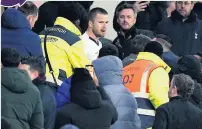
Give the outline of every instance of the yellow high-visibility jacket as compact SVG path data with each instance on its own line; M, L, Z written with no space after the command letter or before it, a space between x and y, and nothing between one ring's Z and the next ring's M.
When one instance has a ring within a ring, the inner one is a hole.
M56 78L58 85L61 85L64 80L65 79L70 77L73 73L73 69L76 68L85 68L86 65L90 63L87 58L84 52L84 45L82 40L80 39L81 33L79 30L73 23L66 19L61 17L58 17L55 22L54 27L47 28L48 35L46 45L47 43L47 50L50 62L53 69L55 78ZM47 81L52 82L54 83L52 75L49 72L49 68L47 64L46 67L46 75ZM45 31L43 31L40 35L43 51L44 56L45 56L44 51L44 41Z
M171 69L161 58L156 55L152 53L146 52L140 52L138 55L136 60L149 60L162 67L157 68L154 70L152 72L149 78L148 86L149 88L149 99L154 107L157 108L161 105L168 102L169 100L168 96L169 84L169 77L168 73L169 73Z

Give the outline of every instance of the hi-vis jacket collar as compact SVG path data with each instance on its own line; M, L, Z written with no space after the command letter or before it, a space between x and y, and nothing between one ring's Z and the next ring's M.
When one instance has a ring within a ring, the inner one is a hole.
M81 33L79 29L70 21L69 20L62 17L57 17L56 21L55 21L54 25L59 25L64 27L73 33L79 36L81 35Z
M157 64L158 65L163 67L166 71L168 74L171 70L171 69L161 58L156 55L152 53L146 52L140 52L137 57L137 60L150 60Z

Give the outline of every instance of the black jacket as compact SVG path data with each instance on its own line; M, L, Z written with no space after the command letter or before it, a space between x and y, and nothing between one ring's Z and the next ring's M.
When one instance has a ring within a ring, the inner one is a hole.
M128 43L131 42L132 42L133 38L135 38L136 35L140 34L145 35L151 38L154 38L155 36L155 34L151 31L146 30L136 29L135 24L129 31L125 32L123 32L120 28L120 31L117 31L118 36L117 36L113 42L114 45L118 48L119 52L119 58L122 59L123 59L131 54L128 50L130 49L130 47Z
M37 33L38 34L46 28L44 27L53 27L55 21L58 16L58 9L60 5L66 3L62 1L56 1L58 2L52 1L48 2L47 2L40 6L39 8L39 12L38 19L35 24L33 28L33 31Z
M200 20L202 20L202 3L196 3L194 6L193 11L196 12L197 15Z
M55 129L58 129L66 124L71 124L75 125L81 129L109 129L111 124L113 124L117 119L117 114L116 109L109 98L104 89L100 87L96 88L96 87L90 75L87 70L83 69L76 69L74 74L72 78L72 86L70 90L71 96L71 103L64 106L58 113L56 118Z
M200 84L196 82L195 83L195 88L193 93L191 97L190 98L190 102L201 109L202 111L202 88L201 84Z
M2 68L1 71L2 76L1 81L1 117L6 121L9 126L10 124L10 129L44 129L44 122L42 105L40 97L40 93L36 86L32 84L32 82L27 72L16 68Z
M138 13L137 18L136 26L138 29L153 30L151 31L155 30L156 27L161 20L166 18L167 17L167 13L166 10L168 6L168 2L166 1L152 1L146 9L147 10Z
M202 21L199 20L194 12L191 12L190 17L189 15L188 19L183 22L182 20L182 16L176 11L174 11L173 13L172 11L171 17L163 20L159 23L157 28L156 31L159 34L164 34L170 37L172 41L172 46L171 50L176 54L180 56L182 56L188 54L195 54L198 52L202 51Z
M201 129L202 127L202 111L197 107L188 101L180 97L175 97L170 99L170 102L167 103L157 108L156 112L155 121L153 126L152 129Z
M36 85L40 92L40 96L42 101L44 117L44 129L53 129L54 127L55 120L56 116L56 100L55 96L56 92L56 88L53 86L51 85L54 85L50 83L42 80L37 79L37 80L34 81L35 86Z
M45 27L53 27L55 21L58 16L58 9L61 4L65 4L72 3L72 1L50 1L45 3L39 7L39 15L38 20L37 20L33 29L33 31L37 33L38 34L42 31L43 31ZM78 1L78 3L79 3L85 8L87 12L89 11L91 4L92 6L93 1Z
M179 59L178 64L178 73L182 73L188 75L194 80L195 80L195 88L192 95L191 94L190 100L192 103L201 109L202 109L202 87L200 83L201 77L200 78L201 72L201 65L199 60L195 57L191 55L187 55Z

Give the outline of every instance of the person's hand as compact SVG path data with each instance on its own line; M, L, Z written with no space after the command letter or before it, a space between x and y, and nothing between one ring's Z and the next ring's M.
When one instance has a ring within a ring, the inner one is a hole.
M87 65L86 68L89 72L97 88L99 85L99 83L96 75L94 70L93 65Z
M143 11L145 11L145 8L149 5L150 1L144 1L146 2L141 1L137 1L133 4L133 8L138 12L136 13Z

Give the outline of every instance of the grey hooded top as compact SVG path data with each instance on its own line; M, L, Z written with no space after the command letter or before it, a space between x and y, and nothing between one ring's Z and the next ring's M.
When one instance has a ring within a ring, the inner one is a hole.
M92 62L95 70L96 75L99 81L100 86L103 87L110 97L117 110L118 114L118 120L109 128L112 129L140 129L141 127L141 122L139 117L137 113L137 104L136 100L133 96L128 90L122 83L122 71L123 67L122 62L118 57L112 56L105 56L103 57L98 59Z

